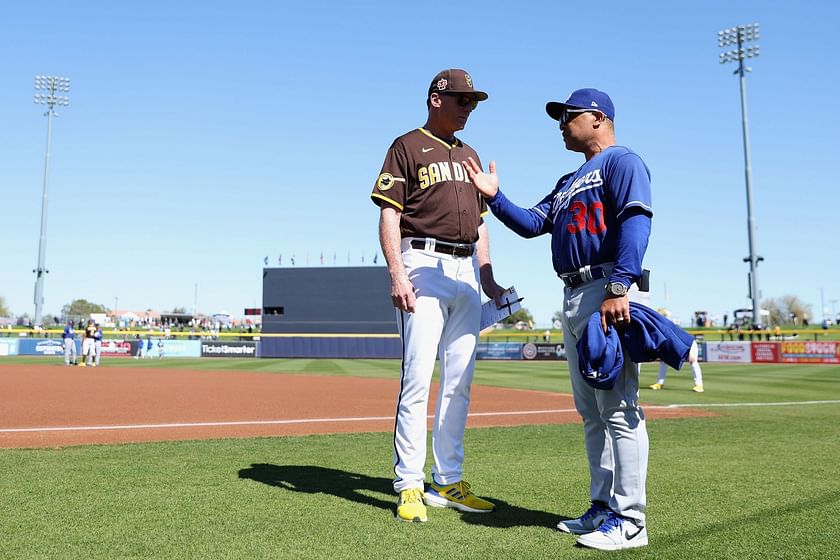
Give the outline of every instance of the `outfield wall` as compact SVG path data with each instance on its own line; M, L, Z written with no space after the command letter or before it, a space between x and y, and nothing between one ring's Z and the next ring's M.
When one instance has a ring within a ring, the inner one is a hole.
M401 340L395 335L302 335L264 336L258 341L193 340L163 339L164 358L178 357L237 358L249 357L296 358L401 358L402 352ZM785 363L840 364L840 341L734 341L730 342L698 342L700 361L714 363ZM566 360L564 343L479 342L475 357L480 360ZM0 356L63 356L64 352L60 339L36 338L0 338ZM138 343L147 344L147 339L104 339L102 347L102 357L121 357L136 356ZM151 358L159 357L158 338L152 338ZM77 355L81 354L80 341L76 339Z

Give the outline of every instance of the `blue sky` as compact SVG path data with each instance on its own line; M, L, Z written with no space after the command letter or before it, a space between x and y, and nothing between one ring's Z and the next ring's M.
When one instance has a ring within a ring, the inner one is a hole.
M0 192L3 237L0 243L0 294L14 313L33 312L46 130L43 108L32 103L34 75L68 76L71 80L70 104L54 123L50 176L44 313L55 313L75 297L129 310L192 308L197 285L198 312L241 314L244 307L260 306L263 258L318 265L323 251L327 265L362 264L378 252L376 208L368 197L392 138L425 122L425 90L438 69L463 66L491 98L480 106L461 135L487 161L496 160L504 192L519 205L530 206L550 190L558 177L581 164L581 155L565 151L556 123L544 114L545 101L562 99L579 86L607 90L616 105L617 140L639 152L651 169L655 218L645 265L652 270L651 303L686 321L696 309L719 315L748 306L746 206L738 83L733 64L719 65L716 31L739 24L761 22L761 54L748 78L754 208L760 286L763 298L797 295L822 319L820 295L830 313L840 299L836 233L840 200L832 162L836 156L837 42L831 39L840 8L828 0L781 8L783 3L715 1L692 3L603 1L593 8L567 3L338 2L238 2L18 2L3 6L0 22ZM490 217L491 249L498 282L515 285L539 325L547 325L560 304L561 286L551 270L548 239L522 240Z

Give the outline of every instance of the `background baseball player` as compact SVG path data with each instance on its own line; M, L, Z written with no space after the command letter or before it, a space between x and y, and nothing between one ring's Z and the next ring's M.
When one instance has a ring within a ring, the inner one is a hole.
M616 146L614 127L615 109L608 95L592 88L574 91L566 102L549 102L545 108L550 117L559 121L566 149L584 154L585 162L577 170L562 177L551 192L535 206L526 210L511 203L500 190L494 162L490 162L489 175L482 172L477 161L467 161L470 177L487 200L492 211L506 225L526 238L551 232L553 266L565 285L562 318L565 345L576 407L583 419L585 445L589 462L591 508L578 519L562 521L557 529L581 535L577 542L585 547L612 550L645 546L648 542L645 518L648 441L644 416L638 402L639 367L627 357L613 389L599 390L586 383L578 370L577 344L591 315L600 311L602 327L606 333L608 322L620 326L630 320L628 287L641 279L643 258L650 233L652 212L649 171L639 156L626 147Z
M68 320L65 326L62 335L64 346L64 360L66 365L76 365L77 361L77 355L75 341L75 332L73 326L73 320Z
M85 328L82 349L82 353L84 361L83 364L87 366L92 366L94 363L95 355L95 334L96 328L93 319L89 319Z
M95 367L100 365L101 356L102 348L103 332L100 325L97 323L95 324L94 341L94 351L95 355L94 364Z
M700 393L704 392L702 373L698 358L698 350L697 343L693 341L688 357L688 361L691 365L694 385L692 391ZM663 388L666 379L668 367L664 362L660 362L658 378L656 382L648 387L654 390L659 390Z
M487 296L497 299L504 290L493 280L486 227L481 217L487 208L473 188L461 163L466 157L479 158L474 150L455 137L454 132L463 129L473 109L489 96L474 89L471 76L461 69L449 69L435 75L427 94L428 118L424 126L398 137L389 149L370 197L380 207L379 238L391 278L391 295L404 348L394 439L395 458L393 487L399 495L396 518L407 521L427 521L425 504L479 513L492 511L495 505L474 495L462 476L464 435L481 313L479 282ZM440 384L432 435L434 463L430 488L424 493L427 427L427 404L436 355L440 357Z

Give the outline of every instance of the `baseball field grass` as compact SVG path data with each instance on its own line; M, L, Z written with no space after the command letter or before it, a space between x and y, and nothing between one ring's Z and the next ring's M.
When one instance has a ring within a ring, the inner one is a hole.
M580 424L467 430L465 474L478 493L497 502L498 512L487 515L432 509L426 525L396 522L391 488L391 434L384 433L175 442L0 451L0 558L484 558L591 558L595 557L736 559L781 558L836 558L840 524L836 514L840 501L840 366L737 365L704 364L705 394L691 393L690 372L670 373L665 391L642 390L642 401L657 405L695 405L716 415L649 422L651 448L648 490L649 547L621 553L602 553L574 547L574 538L553 530L559 519L578 516L588 505L588 480ZM174 367L395 377L399 364L386 360L128 360L113 361L123 367ZM475 382L490 385L569 392L565 363L478 362ZM657 366L643 366L642 383L653 383ZM3 358L3 363L44 363L45 358Z

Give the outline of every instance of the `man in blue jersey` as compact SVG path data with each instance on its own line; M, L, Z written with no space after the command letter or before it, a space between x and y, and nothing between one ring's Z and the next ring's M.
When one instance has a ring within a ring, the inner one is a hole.
M549 116L558 121L567 150L583 153L585 161L576 171L563 175L548 195L528 210L514 205L500 190L494 161L485 174L476 161L465 162L474 186L484 195L493 214L512 230L526 238L551 233L553 267L564 284L562 324L576 408L583 419L585 445L589 463L591 507L580 518L561 521L557 529L580 536L577 541L582 546L605 550L617 550L646 546L648 541L645 517L648 444L644 413L639 405L639 366L627 357L613 389L601 390L589 385L580 374L576 344L592 314L600 311L602 327L606 333L609 323L619 329L630 322L628 290L632 283L642 284L642 259L648 244L652 214L649 169L634 151L616 144L614 126L615 108L608 94L589 88L574 91L565 102L550 102L545 106Z
M76 365L77 360L75 340L75 333L72 320L68 320L62 334L64 349L64 357L65 365Z
M102 348L103 332L101 327L98 322L95 325L96 329L94 333L94 367L98 367L100 364Z

